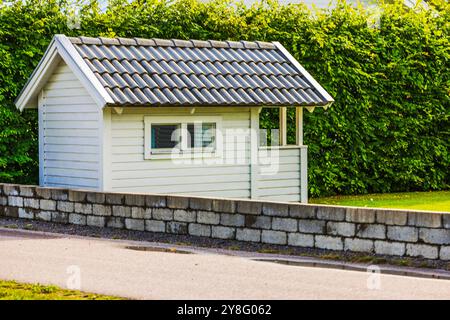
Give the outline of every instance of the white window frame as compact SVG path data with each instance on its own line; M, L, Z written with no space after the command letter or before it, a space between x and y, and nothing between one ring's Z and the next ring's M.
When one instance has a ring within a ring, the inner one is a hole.
M170 159L174 154L178 154L181 157L217 157L222 155L223 144L222 123L222 117L218 116L177 115L172 116L144 116L144 159ZM151 126L154 124L181 125L181 140L180 147L177 152L172 149L151 149ZM215 123L215 148L187 148L187 125L192 123L196 124L205 123Z

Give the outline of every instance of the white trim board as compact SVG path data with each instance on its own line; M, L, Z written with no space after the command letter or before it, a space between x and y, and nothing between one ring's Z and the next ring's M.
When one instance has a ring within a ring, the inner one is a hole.
M328 92L318 83L302 65L291 55L281 43L277 42L272 42L282 53L303 75L311 84L324 98L328 102L327 107L332 103L334 102L334 100Z
M113 100L82 58L67 37L63 35L55 35L48 47L41 60L24 87L15 101L16 106L21 112L26 108L38 108L38 95L53 72L61 60L65 62L78 79L86 89L100 108L104 107L108 104L112 104Z

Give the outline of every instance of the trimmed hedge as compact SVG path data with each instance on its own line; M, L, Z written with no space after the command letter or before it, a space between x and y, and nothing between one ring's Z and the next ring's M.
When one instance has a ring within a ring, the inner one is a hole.
M202 2L195 0L179 0L172 2L153 0L128 2L124 0L110 1L107 11L101 11L96 1L82 6L79 29L71 29L71 7L65 1L47 0L25 0L0 7L0 149L0 181L22 183L38 183L36 111L16 112L13 102L41 57L53 35L57 33L72 35L159 38L280 41L335 98L336 102L327 110L318 108L312 113L305 112L305 144L309 145L309 174L310 192L312 196L420 190L449 189L450 147L449 109L450 101L450 7L444 0L430 1L431 10L410 10L402 5L402 0L389 4L380 4L379 11L353 7L341 1L331 12L320 11L312 12L303 5L282 6L272 1L256 4L251 7L225 1ZM278 120L271 110L263 110L261 127L278 127ZM289 127L289 140L293 141L295 128Z

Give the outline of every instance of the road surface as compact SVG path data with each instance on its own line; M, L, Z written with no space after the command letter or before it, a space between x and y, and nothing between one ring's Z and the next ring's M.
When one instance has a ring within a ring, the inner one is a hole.
M207 253L200 251L194 254L184 254L164 252L138 251L126 248L131 242L116 240L107 240L59 235L51 235L15 230L0 229L0 279L32 283L53 284L64 288L78 286L84 291L113 295L137 299L446 299L450 298L450 280L427 279L383 274L378 277L361 271L351 271L312 267L302 267L255 261L249 258Z

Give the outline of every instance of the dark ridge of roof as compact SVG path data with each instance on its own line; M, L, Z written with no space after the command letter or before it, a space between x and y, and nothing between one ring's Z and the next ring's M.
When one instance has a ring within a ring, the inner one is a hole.
M222 48L245 49L276 49L276 47L273 43L257 41L232 41L202 40L190 40L168 39L162 39L154 38L150 39L136 38L110 38L100 37L94 38L93 37L81 37L67 37L74 44L99 45L113 45L136 46L151 46L174 47L184 47L207 48Z
M174 105L197 106L225 106L229 105L242 106L322 106L330 103L297 67L281 52L274 43L241 41L217 41L148 39L68 37L69 40L117 105L132 105L141 106L146 105L163 106Z

